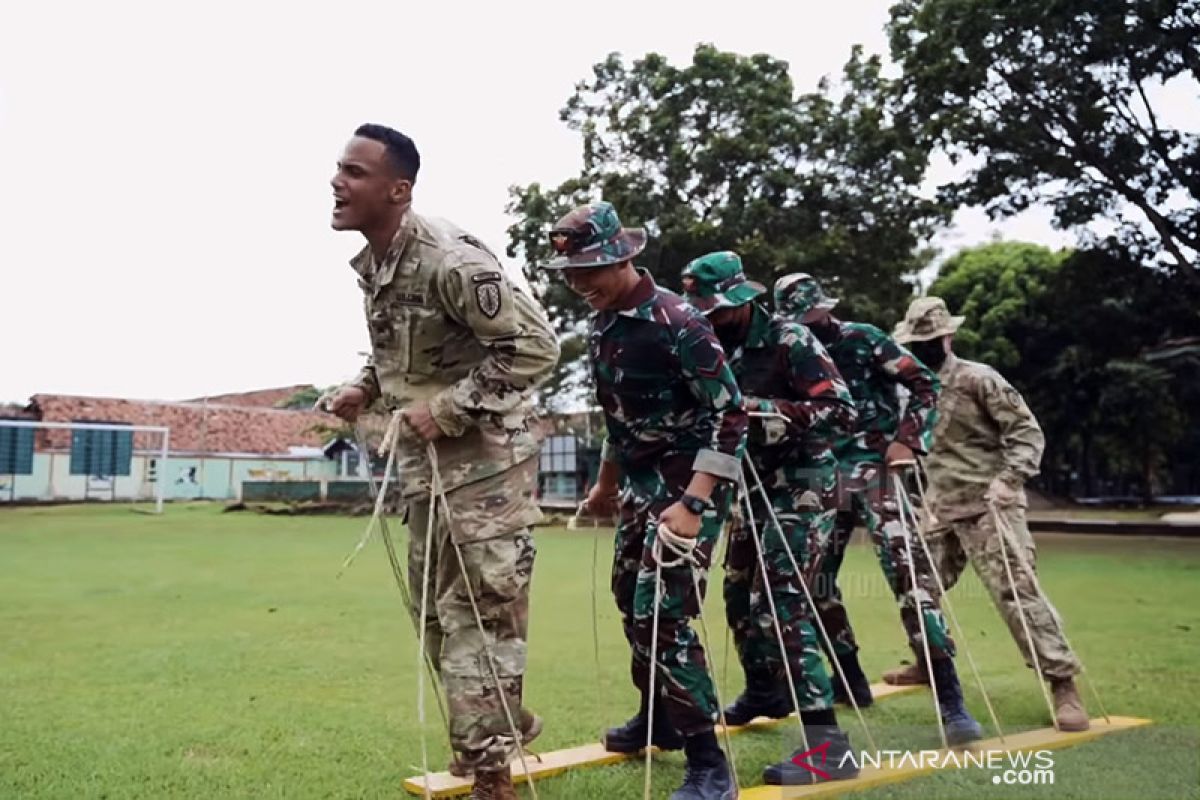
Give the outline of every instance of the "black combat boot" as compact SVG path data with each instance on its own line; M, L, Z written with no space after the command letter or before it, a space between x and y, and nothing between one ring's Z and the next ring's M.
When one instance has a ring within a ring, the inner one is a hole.
M786 786L805 785L826 781L845 780L856 777L859 773L857 757L850 748L848 736L835 725L805 725L805 731L809 750L796 750L792 759L768 766L763 770L763 780L765 784Z
M736 784L724 754L720 749L714 731L707 732L687 737L684 749L687 757L683 784L670 796L670 800L734 800L737 796Z
M603 744L607 751L621 753L636 753L645 749L647 738L648 706L644 696L641 707L636 715L621 726L608 729L604 735ZM660 700L656 703L654 714L652 744L660 750L678 750L684 747L684 739L672 726L666 712L665 704Z
M933 659L932 677L936 688L936 694L948 745L955 746L982 739L983 735L981 726L966 709L954 662L951 658Z
M724 709L725 723L730 726L744 725L759 717L778 719L787 718L794 710L786 685L781 681L774 680L769 672L758 670L746 670L746 690L731 704Z
M850 705L842 679L843 675L849 684L851 693L859 708L867 708L873 704L873 698L869 682L862 670L857 657L857 652L837 656L834 668L835 672L831 679L834 702L843 704Z

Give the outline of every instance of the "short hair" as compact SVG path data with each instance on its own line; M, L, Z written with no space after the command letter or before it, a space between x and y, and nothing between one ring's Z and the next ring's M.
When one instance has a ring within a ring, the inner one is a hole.
M371 123L361 124L355 131L354 135L370 139L382 143L385 147L390 162L395 169L405 177L414 182L420 169L420 155L412 139L404 134L387 126Z

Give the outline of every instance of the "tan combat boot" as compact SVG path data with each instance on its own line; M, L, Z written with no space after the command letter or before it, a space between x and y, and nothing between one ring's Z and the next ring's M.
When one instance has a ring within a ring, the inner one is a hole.
M508 768L495 771L476 771L470 800L517 800L517 794L512 782L511 773Z
M1055 723L1059 730L1073 732L1089 730L1090 721L1072 678L1065 679L1050 679L1051 687L1053 692Z
M544 721L540 716L521 707L518 723L522 738L522 745L526 746L540 735L544 726ZM448 772L455 777L462 778L470 777L473 772L471 766L462 762L455 756L448 766Z
M908 664L886 671L883 675L884 682L890 685L904 686L915 685L927 685L929 681L923 666L919 664Z

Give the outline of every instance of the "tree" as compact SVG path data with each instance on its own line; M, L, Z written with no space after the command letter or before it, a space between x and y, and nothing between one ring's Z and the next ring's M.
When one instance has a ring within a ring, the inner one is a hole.
M1044 247L1023 243L996 243L961 251L942 265L929 293L944 297L952 312L968 318L954 339L957 352L996 367L1023 393L1045 431L1048 443L1043 463L1043 483L1055 492L1068 493L1074 488L1071 473L1078 474L1078 489L1090 495L1100 490L1100 478L1126 476L1148 497L1170 460L1197 458L1180 440L1181 432L1200 425L1200 410L1194 410L1185 390L1166 371L1141 359L1147 349L1165 339L1200 333L1200 320L1194 311L1200 303L1200 291L1171 280L1168 275L1101 251L1053 252Z
M1196 0L1024 0L904 0L893 6L889 30L893 59L903 68L902 84L909 123L924 128L955 161L973 155L980 162L964 179L942 187L941 197L952 204L983 205L993 217L1014 214L1040 202L1052 207L1057 225L1068 228L1110 218L1120 222L1112 242L1148 264L1165 251L1171 270L1198 284L1196 260L1200 245L1200 136L1168 126L1153 99L1156 88L1174 79L1193 83L1200 78L1200 2Z
M889 104L893 85L882 75L880 59L854 51L838 87L824 81L815 92L796 96L786 62L764 55L742 56L700 44L690 64L679 68L653 53L628 64L616 53L594 67L591 78L579 83L559 117L582 136L583 166L580 175L550 189L535 184L510 188L509 256L522 258L528 277L562 331L571 332L587 311L568 290L536 267L549 257L545 232L569 208L600 197L614 203L626 224L647 226L653 238L640 262L664 285L675 286L686 262L706 252L730 248L741 254L750 276L770 285L775 275L802 270L821 277L854 315L890 325L912 292L904 280L926 265L931 255L920 247L946 215L945 207L917 193L927 165L927 146L894 120Z

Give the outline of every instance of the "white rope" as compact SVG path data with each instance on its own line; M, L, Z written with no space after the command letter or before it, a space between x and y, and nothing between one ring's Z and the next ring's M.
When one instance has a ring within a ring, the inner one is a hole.
M788 542L765 487L752 462L747 458L746 463L757 486L772 523L778 531L786 553L803 591L812 613L814 620L831 657L835 658L832 641L818 611L815 599L800 567L793 551ZM879 750L860 707L851 690L848 680L840 668L833 671L839 676L848 698L872 750ZM748 513L752 513L748 504Z
M912 525L912 530L918 538L927 559L940 594L940 601L949 618L965 655L989 713L990 718L1002 743L1005 742L1005 736L999 719L983 681L981 673L969 647L964 630L959 622L940 574L939 570L925 536L921 529L921 522L908 494L904 492L898 497L902 501L901 514L907 509ZM916 480L923 507L925 502L919 475Z
M743 496L756 554L773 623L785 672L789 694L794 709L804 751L810 749L804 724L800 711L799 703L780 622L772 593L764 556L764 545L760 539L752 508L750 491L743 472L739 477L744 494ZM743 463L750 464L747 458Z
M470 578L461 548L451 534L449 538L455 552L482 644L491 675L517 749L519 760L533 799L537 800L538 794L526 759L524 742L500 680L493 652L487 640L487 633L471 584ZM448 529L453 530L452 514L442 481L438 465L438 458L434 444L431 442L427 444L427 457L429 461L432 481L431 491L434 497L440 498Z
M430 486L430 497L423 554L422 579L419 619L419 641L418 666L416 671L417 683L417 701L421 748L424 797L428 800L432 797L429 771L427 745L425 729L424 681L421 668L421 664L427 653L427 626L425 622L428 609L428 604L433 533L435 525L436 509L435 483Z
M899 519L908 561L913 601L918 619L920 635L927 668L927 674L932 691L935 715L942 744L944 749L950 749L938 699L937 684L929 644L924 612L918 592L919 588L910 534L901 512ZM892 474L895 502L900 503L899 496L904 490L899 474Z
M656 698L655 688L657 669L657 633L661 600L661 573L663 567L672 568L682 566L688 567L697 601L702 634L702 645L707 655L711 653L709 632L703 607L704 599L697 572L699 564L695 556L697 538L682 537L674 533L667 525L660 523L657 527L657 533L652 551L656 566L655 597L652 625L651 659L650 663L647 742L645 754L644 800L649 800L652 781L652 767L651 752L653 733L653 717ZM736 761L729 731L725 719L721 696L712 665L706 656L705 669L713 686L719 721L722 726L726 753L730 763L730 769L739 795L741 788L737 774ZM669 551L673 557L670 561L664 558L664 551Z
M1008 556L1008 534L1006 520L1002 526L1000 511L992 501L988 501L989 511L993 518L1010 589L1017 607L1019 617L1039 688L1048 708L1052 722L1056 730L1060 730L1054 708L1053 701L1046 685L1035 645L1025 611Z

